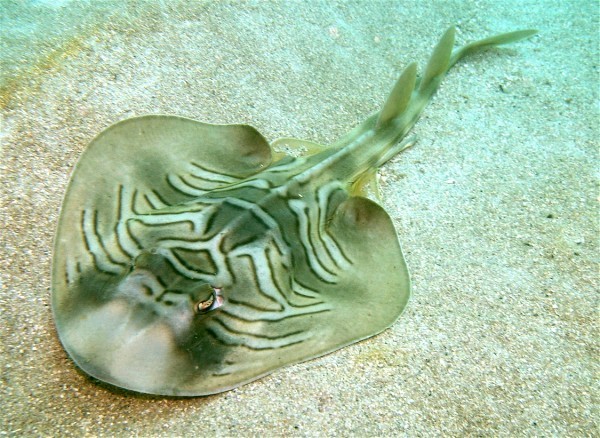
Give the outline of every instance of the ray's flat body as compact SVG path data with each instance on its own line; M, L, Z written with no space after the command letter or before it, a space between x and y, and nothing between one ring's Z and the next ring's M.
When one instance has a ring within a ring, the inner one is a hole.
M381 332L396 320L405 307L410 295L409 275L391 219L380 206L360 195L373 184L376 169L412 142L404 139L449 68L463 56L479 48L516 41L534 34L529 30L500 35L469 44L453 52L454 28L443 35L420 79L413 63L405 69L382 109L330 147L294 139L279 139L274 145L303 151L305 155L295 158L273 153L268 143L254 128L246 125L214 125L174 116L147 116L125 120L110 127L93 140L76 166L63 203L55 245L53 265L53 309L59 337L70 356L88 374L115 385L140 392L169 395L204 395L224 391L261 377L280 367L316 357Z

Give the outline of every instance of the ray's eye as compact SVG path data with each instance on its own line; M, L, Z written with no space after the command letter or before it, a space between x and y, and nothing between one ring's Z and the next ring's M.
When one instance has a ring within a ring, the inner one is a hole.
M211 295L208 299L198 302L195 306L196 313L201 314L205 314L222 306L224 302L224 299L221 293L223 288L212 287L213 291Z

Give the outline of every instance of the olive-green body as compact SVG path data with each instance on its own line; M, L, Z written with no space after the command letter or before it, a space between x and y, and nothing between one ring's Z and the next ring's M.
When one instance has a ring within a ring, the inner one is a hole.
M244 125L214 125L174 116L147 116L125 120L108 128L92 141L74 171L63 205L55 245L53 272L53 308L59 336L68 353L84 371L106 382L140 392L170 395L205 395L227 390L265 375L282 366L319 356L373 335L390 326L404 310L410 295L409 275L391 219L380 206L362 195L375 187L376 169L414 141L404 139L447 71L461 56L483 47L515 41L531 35L533 31L512 32L469 44L453 53L454 29L446 31L420 79L413 63L405 69L382 109L337 142L327 147L296 139L280 139L271 146L254 128ZM294 157L283 154L281 150L294 151Z

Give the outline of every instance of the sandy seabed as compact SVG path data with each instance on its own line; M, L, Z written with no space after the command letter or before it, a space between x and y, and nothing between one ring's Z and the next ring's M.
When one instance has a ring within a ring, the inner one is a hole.
M598 3L594 1L435 1L311 2L128 2L8 1L0 3L2 89L0 252L1 401L0 434L64 436L250 435L433 436L592 436L598 433L598 177ZM329 144L379 108L403 66L416 59L422 66L444 28L456 23L458 43L517 29L537 27L539 35L520 43L469 58L452 70L414 130L420 141L381 169L384 206L394 220L413 278L413 298L405 314L384 333L321 358L278 370L269 376L226 393L198 398L149 397L119 390L90 379L72 363L58 341L51 314L50 271L54 231L70 172L88 142L109 124L138 114L172 113L215 123L249 123L271 140L285 135Z

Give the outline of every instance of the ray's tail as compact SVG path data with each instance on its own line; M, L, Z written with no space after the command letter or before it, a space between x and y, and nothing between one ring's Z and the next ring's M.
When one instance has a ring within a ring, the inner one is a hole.
M413 62L404 69L380 111L369 118L336 143L336 147L343 148L349 145L353 152L356 168L360 170L351 179L377 168L404 149L414 143L413 137L398 143L409 131L415 123L449 69L462 58L475 52L493 46L506 44L518 41L536 34L536 30L530 29L501 34L470 43L453 51L455 32L454 27L450 27L444 34L434 49L422 76L417 76L417 64ZM369 139L366 149L357 144L351 145L355 140L360 138Z
M414 117L419 115L423 108L434 92L449 69L463 57L482 49L493 46L511 43L524 39L537 33L536 29L524 30L501 34L470 43L452 52L455 36L455 27L450 27L444 34L436 46L429 60L422 78L417 78L417 68L416 63L412 63L404 70L379 113L376 123L376 127L381 127L402 117L408 112Z

